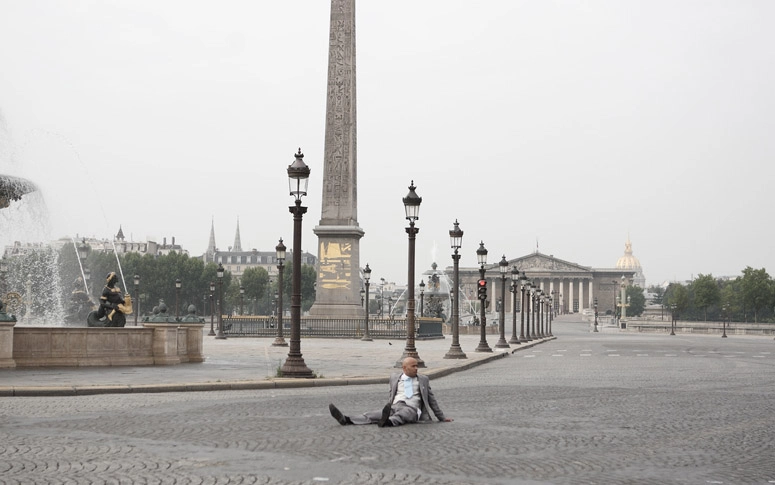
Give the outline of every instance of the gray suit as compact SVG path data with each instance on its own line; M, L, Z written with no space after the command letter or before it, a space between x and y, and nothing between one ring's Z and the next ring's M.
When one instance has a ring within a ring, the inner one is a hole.
M430 409L439 421L443 421L445 417L436 400L431 388L429 378L426 376L418 374L417 377L419 387L420 395L422 399L421 408L421 414L419 420L415 409L407 405L402 401L392 405L391 408L390 420L393 426L410 423L419 422L431 422ZM346 416L354 424L374 424L378 422L381 416L382 410L368 412L361 415ZM402 372L391 374L389 385L389 403L393 402L397 392L398 385Z

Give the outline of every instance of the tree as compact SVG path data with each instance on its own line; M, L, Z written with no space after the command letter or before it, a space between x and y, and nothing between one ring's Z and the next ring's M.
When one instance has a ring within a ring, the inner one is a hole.
M707 311L709 307L718 305L721 300L721 291L717 282L711 274L706 275L700 274L692 283L692 287L694 295L694 303L697 308L703 311L704 317L704 321L707 321Z
M645 308L645 296L642 288L638 286L628 286L626 289L626 295L629 305L627 308L627 314L631 316L640 316L643 312Z
M764 268L756 270L749 266L744 269L741 284L743 303L754 311L754 322L758 324L758 316L762 309L771 307L773 303L773 283L770 277Z
M259 302L266 299L269 282L269 273L262 267L249 267L243 273L241 279L241 283L245 290L245 296L248 300L255 298L256 306L253 311L257 314L261 313L258 307Z
M678 313L680 313L687 309L689 304L689 296L686 287L679 283L671 283L665 292L664 298L668 305Z

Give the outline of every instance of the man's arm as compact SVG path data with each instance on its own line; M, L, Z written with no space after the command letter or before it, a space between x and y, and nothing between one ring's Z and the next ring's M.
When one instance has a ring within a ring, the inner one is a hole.
M450 422L453 420L450 418L446 418L443 412L438 404L432 391L429 378L427 384L428 405L432 410L434 414L439 421L446 422Z

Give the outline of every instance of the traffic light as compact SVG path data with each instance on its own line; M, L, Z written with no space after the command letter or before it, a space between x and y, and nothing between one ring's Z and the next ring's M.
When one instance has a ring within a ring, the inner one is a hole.
M485 279L480 279L479 278L477 287L478 287L477 295L479 300L486 300L487 298L487 283Z

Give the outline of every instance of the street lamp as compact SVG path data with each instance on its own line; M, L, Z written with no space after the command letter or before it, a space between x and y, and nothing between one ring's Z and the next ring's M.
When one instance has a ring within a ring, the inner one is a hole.
M182 287L182 283L180 279L179 278L175 280L176 298L176 319L180 318L179 317L179 303L181 287Z
M480 278L478 282L478 297L480 301L480 341L475 351L478 352L492 352L492 350L487 343L486 338L486 309L485 309L487 298L486 290L485 267L488 252L484 246L483 241L480 241L480 245L476 252L477 256L477 262L480 266Z
M499 316L499 339L494 348L510 348L510 347L505 338L505 294L506 280L508 272L508 262L506 259L504 254L499 264L499 270L501 277L501 293L500 298L501 302Z
M408 236L408 276L407 280L408 292L406 316L407 332L405 348L401 358L394 367L402 367L402 360L408 357L411 357L417 360L418 367L425 368L425 363L419 356L415 346L415 297L414 293L415 281L415 244L416 236L420 229L415 226L415 222L419 217L419 211L422 198L417 195L413 181L412 181L409 187L409 192L407 196L402 199L405 210L405 217L409 221L409 225L406 229Z
M464 233L460 228L457 219L454 223L453 228L449 231L450 245L453 251L452 257L453 261L453 287L451 291L452 303L452 312L451 319L453 340L449 350L444 357L446 359L463 359L467 357L460 346L459 339L459 297L460 293L459 286L459 263L460 257L459 250L462 246L462 238Z
M617 305L618 281L616 280L612 280L613 292L613 322L615 326L619 326L618 325L616 321L617 311L618 306Z
M725 304L722 308L724 312L724 316L722 326L723 329L722 338L727 338L726 332L726 328L727 320L729 316L729 305Z
M380 278L381 283L380 286L380 303L379 314L380 318L384 318L384 286L386 282L384 278Z
M286 248L281 237L278 244L276 247L276 258L278 263L277 267L278 269L278 286L280 289L278 296L278 303L279 309L277 323L277 334L272 346L288 346L288 343L284 339L283 333L282 310L282 288L284 268L284 262L286 258Z
M294 226L293 243L291 313L291 333L288 357L281 370L283 377L304 378L310 378L314 377L312 370L307 367L302 356L300 336L301 314L301 264L302 242L302 218L308 207L301 206L301 198L306 195L310 172L310 168L303 162L303 155L300 147L294 161L287 169L289 183L290 195L294 196L295 201L294 206L290 206L289 210L293 215Z
M210 310L211 322L210 331L207 336L215 336L214 328L214 300L215 284L212 280L209 284L210 296L209 294L210 304Z
M365 300L366 304L365 321L365 328L364 335L361 340L364 341L372 341L369 331L369 288L370 284L371 270L367 262L365 269L363 270L365 287Z
M227 338L223 332L223 286L224 268L220 262L216 271L217 276L219 296L218 299L218 331L215 339L225 339Z
M594 332L599 332L598 327L598 300L596 296L594 299Z
M245 289L243 285L240 285L239 289L240 297L240 313L241 317L244 314L243 311L244 297Z
M671 305L670 303L671 315L671 330L670 335L673 336L675 335L675 329L677 321L677 317L676 313L677 309L677 305L673 303Z
M424 316L424 294L425 286L424 280L421 280L420 285L419 283L420 291L420 317Z
M521 294L520 319L520 328L519 343L523 343L531 340L525 335L525 319L529 305L526 298L526 287L529 286L529 282L525 273L523 272L519 279L519 283ZM529 332L529 315L528 317L528 334Z
M511 275L510 291L512 294L512 310L513 316L512 335L509 341L510 344L520 344L519 337L517 333L517 319L516 314L517 310L517 294L519 291L519 284L520 278L518 270L516 266L512 266Z
M138 322L138 315L140 312L139 286L140 282L140 276L136 274L134 276L134 284L136 304L135 307L134 325L137 326Z

